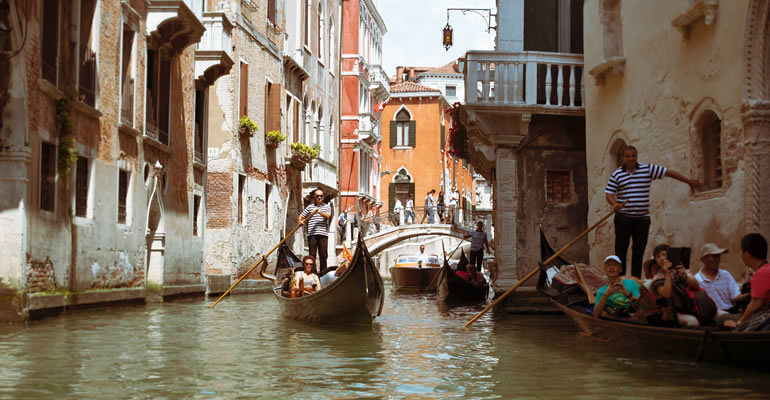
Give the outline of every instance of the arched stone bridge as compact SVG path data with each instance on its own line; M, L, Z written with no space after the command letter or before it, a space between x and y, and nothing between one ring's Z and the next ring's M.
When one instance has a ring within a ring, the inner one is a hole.
M463 227L450 224L412 224L410 225L401 225L397 227L388 227L376 233L364 237L364 241L371 256L375 256L382 251L402 241L419 236L428 235L448 236L462 239L465 234L470 231Z

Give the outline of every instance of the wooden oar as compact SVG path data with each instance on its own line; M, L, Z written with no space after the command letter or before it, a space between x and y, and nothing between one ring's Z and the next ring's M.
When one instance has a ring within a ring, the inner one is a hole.
M279 247L301 227L304 223L306 221L316 213L319 209L315 209L308 217L303 220L303 223L298 224L293 230L268 252L252 267L240 278L223 294L209 307L213 309L217 304L219 302L252 271L259 265L263 263L267 264L267 257L274 251Z
M540 271L540 267L534 269L513 286L485 308L468 322L464 326L465 328L469 326L490 309L496 305L513 292L520 286L529 279ZM561 253L565 251L580 239L603 222L608 218L615 213L615 209L602 218L571 241L546 260L543 264L547 265L557 258Z
M591 290L587 284L578 264L574 264L575 268L577 272L581 282L586 292L588 298L589 304L594 304L595 302L595 297Z

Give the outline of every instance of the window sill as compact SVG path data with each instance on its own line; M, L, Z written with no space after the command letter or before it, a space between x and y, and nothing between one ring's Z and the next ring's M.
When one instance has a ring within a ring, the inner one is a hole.
M324 61L319 58L320 59L317 59L318 64L323 68L325 68L325 64Z
M722 187L699 192L692 194L693 198L693 201L701 201L724 197L726 193L726 187L723 185Z
M56 213L55 212L42 209L38 209L39 211L39 216L43 219L48 221L55 222L57 221Z
M155 139L144 134L143 139L144 143L146 143L150 145L167 154L171 154L171 150L170 146L166 145Z
M700 18L704 18L705 25L711 25L716 21L718 10L719 0L698 0L683 13L678 16L672 21L672 25L678 29L685 40L689 39L692 24L699 20Z
M305 44L304 46L303 44L303 49L308 55L312 55L311 49L309 48L307 44Z
M393 150L412 150L415 148L411 146L400 145L402 146L397 146L390 148Z
M138 131L138 130L131 126L125 124L121 122L119 122L118 126L119 132L127 134L132 136L137 137L141 136L141 132Z
M193 161L193 167L196 169L203 171L205 171L207 167L206 165L197 161Z
M121 230L126 231L130 231L131 229L131 224L129 223L122 223L118 222L117 224L116 222L116 227Z
M621 76L624 74L625 63L626 61L625 57L612 57L597 65L589 71L589 74L594 77L596 86L601 86L605 83L605 79L608 72L611 72L616 75Z
M73 223L78 226L94 226L94 222L93 218L76 216L73 215Z
M62 91L52 83L45 79L39 78L37 82L38 84L38 88L45 94L50 98L55 101L62 100L65 96L64 92Z
M73 104L74 108L82 113L95 119L99 119L103 115L102 112L86 104L79 101L75 101L71 104Z

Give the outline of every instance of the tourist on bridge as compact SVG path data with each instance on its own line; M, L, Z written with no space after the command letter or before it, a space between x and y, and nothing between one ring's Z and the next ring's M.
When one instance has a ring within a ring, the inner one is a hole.
M393 226L399 226L401 221L401 213L403 210L403 206L400 200L401 199L396 198L394 206L391 217L392 218Z
M458 203L459 195L455 187L453 186L449 194L449 201L448 214L447 219L449 220L448 223L453 224L455 220L455 216L456 210Z
M428 217L428 224L434 224L435 200L432 195L435 193L435 189L431 189L427 194L424 201L424 212L423 216L421 220L421 224L424 223L426 216Z
M614 219L615 229L615 253L620 259L625 270L627 266L626 260L629 244L633 239L631 275L641 278L642 263L651 221L649 211L649 191L652 180L667 176L688 184L694 190L701 186L697 180L688 178L677 172L654 164L642 164L637 162L637 151L635 147L629 146L623 149L623 164L612 173L605 190L606 199L616 212Z
M484 229L484 225L482 221L478 221L476 230L465 234L464 239L471 238L470 255L470 265L475 265L478 272L482 272L482 263L484 255L484 247L486 247L487 251L491 253L491 247L487 239L487 235Z
M346 226L350 223L349 214L351 212L351 208L347 207L344 212L340 213L338 220L338 229L339 233L340 241L344 241L346 237Z
M310 255L319 260L320 268L322 271L327 267L326 263L327 256L329 224L332 217L332 211L330 205L323 202L324 198L324 194L321 189L317 189L312 192L311 203L305 208L298 218L298 223L302 225L308 222L307 238ZM316 209L316 213L307 219ZM314 269L314 272L319 272Z
M407 200L406 199L405 214L405 223L408 224L414 224L416 221L416 219L414 207L413 195L410 194Z
M445 195L443 190L439 192L437 199L437 211L438 217L437 222L440 223L444 223L445 221L444 217L445 205L445 198L444 200Z

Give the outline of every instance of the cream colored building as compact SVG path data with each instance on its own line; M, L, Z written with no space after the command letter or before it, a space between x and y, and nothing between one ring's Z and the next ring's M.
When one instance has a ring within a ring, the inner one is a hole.
M669 178L654 183L651 192L652 222L646 257L650 257L654 246L661 243L693 247L695 272L700 266L697 251L702 243L713 242L731 251L723 259L722 264L740 279L744 271L740 258L740 238L747 232L760 232L768 238L770 234L770 192L766 189L770 172L770 88L768 80L770 0L665 0L645 1L587 0L584 5L584 29L586 81L585 85L586 153L588 175L589 225L610 211L604 192L608 177L619 164L619 151L625 145L633 145L639 149L639 161L662 165L705 182L702 191L692 192L687 185ZM596 266L614 248L614 225L609 221L589 235L590 260Z

